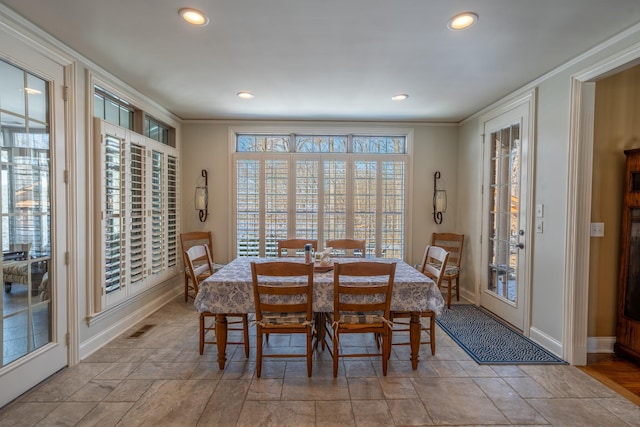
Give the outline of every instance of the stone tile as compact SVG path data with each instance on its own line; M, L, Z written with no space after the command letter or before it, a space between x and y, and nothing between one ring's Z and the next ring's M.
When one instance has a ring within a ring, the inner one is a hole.
M620 397L614 398L596 399L596 402L630 425L640 425L640 406L639 406L628 400Z
M195 361L196 365L195 369L191 373L189 379L198 379L217 380L222 378L224 370L220 370L217 362L209 361Z
M94 402L64 402L47 415L47 416L35 425L39 426L75 426L98 404Z
M427 409L435 425L446 424L508 424L508 421L500 411L471 378L433 378L425 379L419 378L412 380L417 393Z
M469 377L496 377L499 375L488 365L481 365L474 361L458 361L458 363L463 370L467 373Z
M191 362L189 363L181 363L173 362L169 363L159 362L143 362L132 372L127 377L127 379L152 379L156 380L165 379L189 379L196 368L196 364Z
M433 425L433 422L428 414L424 405L420 399L405 399L399 400L387 399L386 401L388 405L394 422L396 426L418 426Z
M518 377L514 378L504 378L504 381L508 383L523 399L535 398L550 398L554 396L544 387L532 378L528 377Z
M73 367L64 369L51 377L36 388L32 389L19 399L22 401L31 402L63 401L67 399L102 372L109 364L99 363L81 363Z
M177 357L184 351L179 348L162 348L158 349L148 356L145 362L186 362Z
M369 358L363 358L359 360L345 360L343 365L346 377L376 377L376 370L372 362Z
M353 415L352 406L350 401L315 401L316 415L316 427L355 427L355 421Z
M418 397L412 382L410 378L397 378L389 377L380 379L381 386L385 399L417 399Z
M202 426L235 426L245 401L244 400L250 386L252 380L220 380L214 392L201 415L197 425Z
M94 407L77 425L77 427L105 427L116 426L119 421L124 415L134 404L133 402L101 402Z
M149 425L196 425L214 391L215 386L214 382L203 380L160 380L154 382L128 412L121 418L120 425L124 426L144 424Z
M0 425L5 426L19 427L36 425L39 421L43 419L58 407L61 403L56 402L48 403L34 403L16 401L0 409Z
M349 393L351 400L362 400L383 399L384 397L380 383L377 377L354 377L354 378L347 378Z
M421 362L430 367L437 375L437 376L445 378L450 377L469 377L468 373L463 369L457 361L450 361L430 360Z
M528 375L523 371L516 365L491 365L491 369L500 377L524 377Z
M531 399L527 401L554 426L573 427L598 426L621 426L625 424L622 419L618 417L598 403L596 399L557 398L553 399ZM632 425L639 425L637 417Z
M356 426L361 427L393 427L394 424L392 416L386 401L384 400L361 400L359 401L352 401L352 406L353 414Z
M253 427L257 426L266 427L279 427L283 426L300 427L315 427L315 403L308 401L246 401L243 407L236 425L238 427Z
M226 364L223 372L222 379L226 380L237 379L252 379L255 374L255 368L256 364L255 359L251 361L246 361L238 362L234 361L228 362Z
M120 380L92 380L81 388L66 401L74 401L78 402L82 401L93 402L100 402L120 384Z
M246 400L280 400L282 395L283 382L282 378L269 379L261 378L254 378L249 389Z
M137 369L141 362L118 362L108 364L106 368L96 377L96 379L105 380L122 380L128 377L131 373Z
M134 402L138 400L154 382L153 380L122 380L116 388L102 400L106 402Z
M578 397L582 398L603 397L613 397L618 395L614 391L575 367L566 365L553 365L549 366L541 365L524 365L521 369L552 393L553 397Z
M349 400L349 390L346 378L329 379L312 377L313 378L285 378L283 385L282 400Z
M497 378L475 378L474 381L503 413L511 423L520 425L531 424L544 424L548 421L543 417L528 404L527 401L521 398L516 391L511 388L503 379Z

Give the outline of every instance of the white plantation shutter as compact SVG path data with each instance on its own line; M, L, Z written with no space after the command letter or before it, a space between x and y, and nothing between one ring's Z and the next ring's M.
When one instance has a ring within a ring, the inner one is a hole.
M129 246L130 250L130 280L133 286L140 283L146 278L146 260L145 256L146 250L145 238L146 184L145 180L146 164L146 151L145 147L131 143L130 152L130 164L129 173L131 185L130 186L130 216L129 220L130 242Z
M392 258L402 258L404 241L405 219L404 207L406 203L405 188L405 161L382 161L380 170L381 172L381 207L380 247L382 251L381 256Z
M167 246L167 264L169 267L176 266L178 262L178 175L178 170L177 157L168 154L167 159Z
M236 214L236 248L238 256L255 256L259 255L260 228L260 195L261 187L260 164L259 160L241 160L236 163L236 202L235 206Z
M97 273L99 286L93 291L94 313L110 308L132 296L164 281L179 273L177 240L178 234L178 161L176 149L109 123L95 119L96 137L100 154L96 157L102 178L99 190L99 214L101 221L98 255L100 268Z
M297 160L295 170L295 236L299 238L314 239L318 239L319 189L319 161L307 160Z
M260 240L264 242L264 253L268 256L277 256L277 241L282 240L287 238L287 224L289 216L289 205L288 201L289 181L289 160L271 159L264 160L264 210L265 236Z
M347 162L344 160L331 160L324 162L323 187L324 202L323 217L323 221L324 227L323 232L324 241L342 238L349 235L347 231Z

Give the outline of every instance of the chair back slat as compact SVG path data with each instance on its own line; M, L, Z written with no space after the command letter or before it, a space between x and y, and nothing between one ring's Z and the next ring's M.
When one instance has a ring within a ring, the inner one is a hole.
M356 257L358 256L364 258L366 257L366 240L362 239L335 239L331 240L327 240L325 244L327 248L331 247L333 250L332 256L340 257L341 256L352 256Z
M304 249L306 244L311 244L314 251L317 251L317 240L307 239L289 239L278 241L278 257L304 256Z
M433 233L431 245L434 246L439 246L449 253L448 266L461 267L462 254L464 242L464 234L448 233Z

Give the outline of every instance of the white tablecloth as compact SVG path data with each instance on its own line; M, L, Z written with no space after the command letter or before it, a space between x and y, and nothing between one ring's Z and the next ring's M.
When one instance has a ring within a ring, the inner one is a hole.
M278 261L302 262L302 259L239 257L219 270L201 283L194 305L199 312L209 312L218 314L227 313L251 313L255 311L254 305L250 262ZM440 315L444 306L444 301L439 290L433 281L403 261L383 258L365 258L364 261L397 262L391 306L392 311L421 311L431 310ZM314 272L314 294L313 309L317 312L333 312L333 285L334 271L325 272ZM334 258L332 262L346 262L363 261L363 258ZM363 283L363 279L353 277L346 280ZM282 278L281 282L288 279Z

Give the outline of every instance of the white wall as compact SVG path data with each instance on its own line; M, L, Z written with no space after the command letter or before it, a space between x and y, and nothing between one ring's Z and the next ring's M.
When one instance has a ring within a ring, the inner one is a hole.
M563 336L565 309L565 269L567 265L566 239L568 223L572 216L568 209L569 137L570 123L571 77L635 44L640 43L640 28L636 27L629 30L573 60L526 86L521 88L463 122L459 131L459 190L458 228L470 236L470 245L465 245L466 257L464 261L467 281L464 291L474 297L476 291L468 287L470 277L478 277L483 268L479 264L480 257L478 212L482 208L478 182L483 171L478 162L481 157L481 130L480 115L503 104L526 90L537 87L537 114L535 150L534 204L544 204L544 234L534 234L532 264L531 336L546 337L549 342L557 342L561 351L568 345Z
M413 142L414 158L411 178L413 186L408 194L412 204L409 227L411 241L406 260L413 265L419 262L426 244L430 242L432 231L455 231L456 225L458 171L457 125L418 124L375 122L368 123L322 122L187 122L183 124L182 167L182 195L183 227L184 231L211 230L214 238L214 254L216 262L226 263L233 259L234 253L230 240L230 227L232 223L228 213L231 195L230 158L230 128L289 126L299 128L306 126L331 130L365 129L370 128L399 129L413 129ZM437 227L432 218L433 172L440 170L448 195L449 205L442 224ZM199 182L202 168L209 172L210 218L204 223L200 223L193 202L195 185Z

